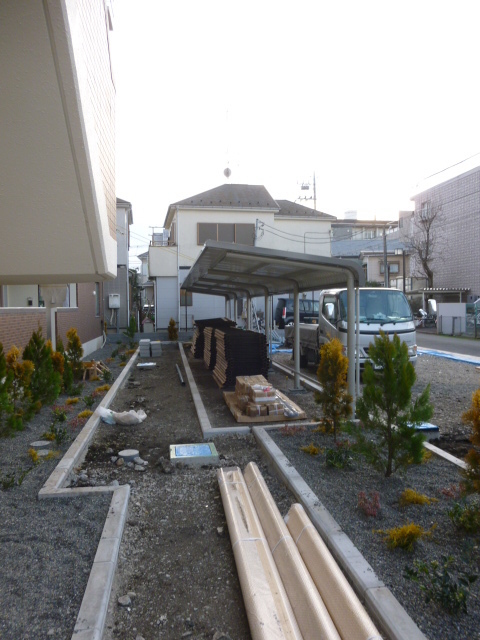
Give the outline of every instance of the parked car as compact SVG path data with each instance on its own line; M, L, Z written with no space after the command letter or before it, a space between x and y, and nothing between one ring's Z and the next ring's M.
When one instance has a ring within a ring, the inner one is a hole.
M275 314L275 322L278 328L283 329L288 324L293 323L294 319L294 315L293 298L279 298L277 304ZM319 306L318 300L304 299L300 299L299 304L300 322L305 323L318 322Z

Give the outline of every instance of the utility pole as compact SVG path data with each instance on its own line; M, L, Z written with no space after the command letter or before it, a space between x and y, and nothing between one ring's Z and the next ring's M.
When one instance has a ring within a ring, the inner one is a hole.
M384 264L384 287L388 287L389 284L388 279L388 271L387 252L386 231L386 226L385 224L383 231L383 254L384 254L383 258Z

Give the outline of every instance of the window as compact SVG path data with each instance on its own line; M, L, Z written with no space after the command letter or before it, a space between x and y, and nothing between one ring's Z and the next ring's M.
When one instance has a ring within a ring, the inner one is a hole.
M181 307L190 306L192 306L192 292L181 289L180 292L180 303Z
M95 286L95 313L96 317L100 317L100 283L96 281Z
M197 225L197 244L202 245L208 240L228 242L253 246L255 237L255 224L199 223Z
M399 272L399 263L388 263L388 272L391 274L398 274ZM384 264L382 261L380 264L380 274L384 274Z
M429 206L429 202L422 202L421 207L420 214L420 218L423 220L427 219L429 215L429 211L430 207Z

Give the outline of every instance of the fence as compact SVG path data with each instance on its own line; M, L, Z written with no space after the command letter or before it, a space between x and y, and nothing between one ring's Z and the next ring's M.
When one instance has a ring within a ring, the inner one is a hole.
M475 315L459 315L455 316L439 315L437 322L437 330L439 334L455 336L462 336L474 338L480 338L480 314Z

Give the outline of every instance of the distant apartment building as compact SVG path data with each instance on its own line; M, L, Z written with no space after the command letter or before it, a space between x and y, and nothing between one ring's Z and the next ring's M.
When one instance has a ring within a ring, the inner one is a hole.
M400 232L406 243L418 227L415 223L415 218L428 217L433 210L440 212L432 227L432 233L435 241L432 255L431 266L433 273L433 288L450 290L451 297L443 296L444 301L459 300L463 291L462 301L467 302L477 299L480 295L480 166L467 169L464 163L453 168L457 175L450 175L453 170L443 172L435 177L436 182L430 185L426 184L412 199L415 205L415 212L408 214L402 214L400 218ZM412 272L420 272L420 265L413 261Z

